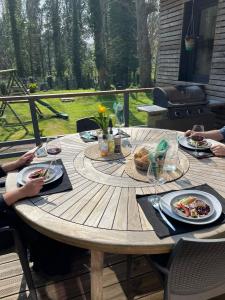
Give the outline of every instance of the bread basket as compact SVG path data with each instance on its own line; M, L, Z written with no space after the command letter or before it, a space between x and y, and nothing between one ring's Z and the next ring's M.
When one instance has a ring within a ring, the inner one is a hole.
M149 160L148 158L149 152L145 147L141 147L143 148L138 149L136 153L134 155L134 162L137 170L138 169L143 171L147 171L149 166Z
M134 162L137 169L144 171L147 171L149 166L149 161L146 161L146 159L143 160L143 158L134 158Z

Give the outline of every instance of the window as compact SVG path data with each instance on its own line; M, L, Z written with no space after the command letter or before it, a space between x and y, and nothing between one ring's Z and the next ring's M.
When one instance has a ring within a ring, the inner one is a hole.
M209 79L213 49L216 21L218 0L196 0L194 1L190 1L185 4L184 16L183 29L182 47L181 54L180 67L179 80L186 81L195 82L208 83ZM194 27L195 45L192 51L185 51L185 44L184 40L187 32L191 17L192 9L192 5L194 5L193 9L194 23Z

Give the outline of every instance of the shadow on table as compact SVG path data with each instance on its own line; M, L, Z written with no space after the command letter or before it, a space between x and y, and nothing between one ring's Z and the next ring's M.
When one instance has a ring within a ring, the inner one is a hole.
M29 199L32 201L30 202L26 202L27 205L32 206L33 203L36 206L40 208L45 205L49 205L53 207L51 208L58 207L56 206L58 205L53 202L48 201L48 197L46 196L40 196L37 198ZM59 196L60 198L60 195Z

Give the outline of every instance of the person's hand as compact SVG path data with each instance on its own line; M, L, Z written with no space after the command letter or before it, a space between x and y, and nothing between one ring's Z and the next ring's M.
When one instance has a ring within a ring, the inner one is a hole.
M7 173L11 171L13 171L19 168L29 164L33 159L34 157L34 152L27 152L18 159L15 161L3 164L2 167L3 170Z
M3 198L6 203L8 206L12 205L18 201L19 200L24 198L36 196L40 191L43 186L44 182L44 178L42 177L40 178L34 179L25 184L23 187L17 188L4 194L3 193Z
M213 146L212 145L211 150L215 156L225 156L225 145L223 144L218 144Z
M193 131L192 130L188 130L183 134L187 137L188 137L192 135L193 133Z
M23 198L28 197L32 197L37 195L40 191L43 186L44 182L44 178L42 177L34 179L33 179L27 183L21 188L22 190L22 196Z
M190 138L194 136L200 136L205 137L206 136L205 132L200 132L189 130L187 131L186 131L184 135L187 137L191 137Z
M34 157L34 153L32 152L28 152L26 153L19 158L19 159L14 162L15 166L15 169L22 167L31 163Z

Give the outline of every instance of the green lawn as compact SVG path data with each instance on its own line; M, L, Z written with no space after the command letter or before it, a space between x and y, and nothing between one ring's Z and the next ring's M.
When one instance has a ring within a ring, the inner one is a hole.
M44 115L44 119L39 119L39 126L42 136L59 135L76 132L76 120L83 117L93 116L96 113L98 105L101 103L107 107L110 114L114 114L112 108L114 101L123 101L123 94L116 96L101 96L77 97L74 102L62 102L59 98L46 100L46 102L50 103L54 108L60 112L67 113L69 116L69 120L65 120L57 118L46 108L42 106L38 106ZM23 128L19 126L7 127L2 127L0 122L0 141L24 139L33 137L32 123L30 122L31 118L28 104L24 103L19 104L12 104L12 106L23 121L28 122L27 127L29 130L29 134L26 134ZM130 126L146 124L147 113L142 113L137 111L137 106L140 105L151 104L152 102L151 94L135 93L130 95ZM9 109L7 109L4 116L8 122L12 123L15 122L15 118ZM58 90L52 91L52 90L45 93L82 92L82 90ZM94 90L85 90L85 92L92 91Z

